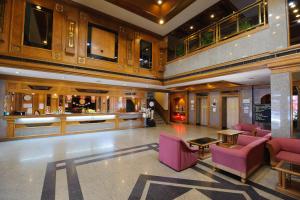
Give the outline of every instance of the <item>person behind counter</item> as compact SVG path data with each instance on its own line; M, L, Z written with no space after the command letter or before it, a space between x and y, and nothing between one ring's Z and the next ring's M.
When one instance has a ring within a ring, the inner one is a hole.
M40 115L40 111L39 110L35 110L34 114L35 116L39 116Z

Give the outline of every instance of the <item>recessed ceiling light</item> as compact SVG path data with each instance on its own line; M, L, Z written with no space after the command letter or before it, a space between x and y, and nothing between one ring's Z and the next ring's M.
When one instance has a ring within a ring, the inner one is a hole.
M193 28L194 30L194 26L190 26L191 31Z
M42 9L41 6L37 5L36 4L36 9L41 10Z
M299 18L300 16L300 14L297 14L296 17Z
M293 10L293 13L298 13L298 11L300 10L297 9Z
M164 20L162 19L160 19L159 22L159 24L162 24L160 25L164 24Z
M158 0L157 3L160 5L163 3L162 0Z
M299 20L298 18L297 23L300 23L300 19Z
M216 15L212 14L211 13L210 18L214 18L215 16Z
M293 8L296 6L294 2L290 2L289 5L292 9Z

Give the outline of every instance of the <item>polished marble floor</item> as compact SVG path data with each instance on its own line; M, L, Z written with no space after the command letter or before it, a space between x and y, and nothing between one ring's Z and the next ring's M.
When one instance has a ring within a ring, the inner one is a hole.
M275 189L277 181L277 173L265 165L251 177L247 185L240 183L237 178L225 173L213 171L209 159L199 163L194 167L179 173L172 170L158 161L158 138L160 132L166 132L181 137L186 140L205 136L216 137L216 129L176 124L158 127L104 132L37 139L20 140L0 143L0 200L33 200L37 199L62 200L70 199L75 200L97 200L102 199L106 200L139 199L222 199L293 199L279 193Z

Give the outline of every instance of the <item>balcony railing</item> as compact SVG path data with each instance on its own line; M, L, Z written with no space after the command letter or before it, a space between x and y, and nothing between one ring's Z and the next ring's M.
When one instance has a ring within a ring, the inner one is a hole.
M192 52L209 46L220 42L237 35L263 25L267 24L267 0L260 0L246 7L239 11L232 14L209 26L202 29L183 39L177 41L172 47L168 46L168 61L170 61L188 54Z

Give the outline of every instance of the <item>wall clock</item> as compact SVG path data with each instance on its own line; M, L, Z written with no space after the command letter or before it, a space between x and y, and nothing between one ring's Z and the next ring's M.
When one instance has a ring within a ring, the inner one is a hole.
M32 96L30 95L24 95L23 99L26 101L30 101L32 98Z

